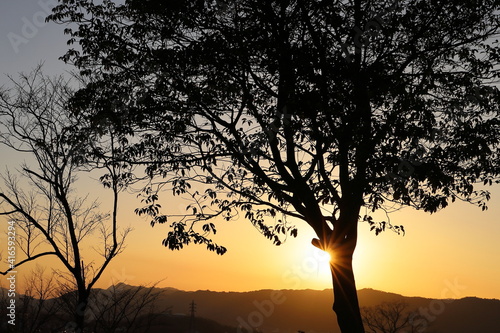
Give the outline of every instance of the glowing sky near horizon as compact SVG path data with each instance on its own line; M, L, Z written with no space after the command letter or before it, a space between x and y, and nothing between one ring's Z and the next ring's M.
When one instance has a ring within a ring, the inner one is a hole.
M441 212L432 215L407 209L393 213L390 217L393 224L404 224L407 234L403 237L389 231L376 237L365 223L360 223L360 235L354 262L358 288L371 288L408 295L441 298L449 283L456 283L461 286L455 295L444 296L457 298L468 296L500 299L500 186L491 187L493 195L487 212L465 203L454 203ZM299 237L289 239L280 247L274 246L246 221L218 222L218 232L214 240L228 248L228 254L220 257L201 246L191 246L181 251L171 252L160 244L168 230L167 226L150 227L148 221L134 215L133 210L141 204L131 195L120 205L120 221L135 228L128 239L124 253L114 260L98 285L105 288L112 283L124 282L135 285L161 281L158 286L188 290L243 291L262 289L322 289L331 287L327 258L309 243L315 234L304 222L295 221L299 229ZM44 11L43 3L49 4L54 1L8 0L0 3L0 85L7 83L5 74L17 75L20 71L28 72L40 62L45 62L44 73L57 75L72 69L56 59L67 49L62 26L41 23L40 18ZM107 194L97 182L86 182L77 189L82 193L98 193L105 209ZM5 165L14 166L17 159L1 146L0 170L5 170ZM5 219L0 219L0 251L4 251L6 236L4 231ZM186 206L182 201L170 199L163 205ZM43 266L55 267L54 260L43 259L38 263ZM15 35L24 38L20 44L11 43ZM30 266L18 274L29 274ZM0 285L5 283L5 277L0 276ZM30 24L36 28L30 30Z

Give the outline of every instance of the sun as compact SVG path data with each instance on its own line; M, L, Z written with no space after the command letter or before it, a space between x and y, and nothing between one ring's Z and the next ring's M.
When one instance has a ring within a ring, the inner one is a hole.
M304 228L297 238L293 239L289 244L294 248L289 250L287 257L288 266L300 282L300 288L308 288L321 290L331 288L331 273L330 266L331 254L328 253L316 247L312 244L312 240L318 236L311 230Z
M322 262L328 263L331 262L334 257L333 255L334 254L329 251L325 251L320 249L316 247L313 247L312 251L314 256L317 258Z
M300 252L301 252L299 263L305 279L306 279L319 289L328 288L331 283L331 275L330 266L331 254L316 247L309 243L304 246L301 246Z

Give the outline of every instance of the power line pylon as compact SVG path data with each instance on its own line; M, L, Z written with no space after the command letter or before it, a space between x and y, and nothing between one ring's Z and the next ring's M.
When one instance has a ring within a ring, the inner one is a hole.
M193 299L192 302L190 304L190 322L189 333L195 333L195 319L196 305Z

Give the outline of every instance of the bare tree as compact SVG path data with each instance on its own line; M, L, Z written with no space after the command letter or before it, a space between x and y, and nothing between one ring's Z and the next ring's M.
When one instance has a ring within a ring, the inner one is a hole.
M24 288L23 294L18 294L16 304L16 318L15 325L8 325L1 326L2 332L19 332L24 333L47 332L52 332L64 326L65 322L62 321L60 314L60 307L58 302L53 298L57 296L57 286L54 273L47 274L45 268L37 265L24 279ZM0 303L2 306L0 313L5 318L4 310L10 301L10 296L5 291L9 289L3 289L0 293Z
M37 265L24 279L24 283L23 294L16 294L16 316L15 325L8 325L4 320L0 326L1 332L20 332L25 333L50 332L65 325L60 323L60 309L59 305L54 299L57 295L55 278L54 274L47 274L45 268ZM1 317L4 318L8 312L8 305L12 297L12 293L0 283L0 303L1 307L0 312Z
M20 295L20 311L18 313L21 325L18 325L23 333L48 332L57 327L60 326L59 319L60 306L54 299L57 294L57 285L55 279L55 275L53 272L46 274L44 267L37 265L35 269L31 271L31 273L25 277L24 295Z
M413 333L417 332L416 327L413 326L411 322L412 313L408 308L408 304L402 301L395 302L385 302L379 305L371 307L365 307L361 308L361 312L366 332L369 333Z
M111 156L120 149L110 130L103 140L98 140L90 134L74 136L76 126L91 126L67 110L67 100L72 94L71 83L63 77L50 78L42 74L41 65L28 75L21 74L18 82L11 78L12 88L0 88L0 142L14 152L28 153L30 159L15 173L8 171L1 176L3 183L0 187L0 214L8 219L13 232L16 244L15 263L11 260L7 269L3 269L0 273L4 275L24 264L39 258L51 256L56 257L63 267L60 276L65 272L75 287L76 302L73 306L73 321L66 325L67 330L83 331L85 311L91 291L112 259L121 252L128 229L119 230L117 218L119 192L127 185L128 166L117 162L109 163L104 159L97 156L94 152L105 151ZM105 170L106 174L101 179L106 187L110 187L112 194L111 213L102 213L97 202L75 195L76 175L97 169ZM100 256L100 260L86 259L94 249Z
M158 303L158 299L162 294L162 290L155 288L157 283L150 286L129 286L121 283L121 284L114 285L105 290L100 290L94 294L89 304L89 308L94 321L93 328L94 332L141 332L148 332L154 319L167 311L167 308L161 308Z

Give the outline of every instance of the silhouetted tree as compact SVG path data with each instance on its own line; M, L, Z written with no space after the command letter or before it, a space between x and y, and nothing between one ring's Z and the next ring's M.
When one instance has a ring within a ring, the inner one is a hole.
M46 272L45 268L37 265L32 271L23 271L24 279L24 283L22 291L16 290L15 301L15 325L10 324L4 320L0 325L1 332L10 333L27 333L50 332L59 332L63 330L68 322L68 316L65 316L62 307L62 303L58 301L59 292L58 287L57 276L54 271L50 274ZM0 315L4 318L12 319L6 315L10 312L7 306L13 297L12 293L4 291L9 289L7 284L5 290L1 288L0 295L0 303L2 306L0 309ZM0 287L4 285L0 282Z
M376 306L368 307L362 307L361 312L363 320L367 333L414 333L418 332L417 327L413 326L411 320L412 314L408 308L408 304L404 302L387 302Z
M70 49L62 59L75 65L92 81L72 99L72 108L98 128L114 124L129 143L128 160L145 164L152 183L144 189L145 206L136 212L153 216L151 224L170 222L171 229L162 244L174 250L192 242L201 243L221 254L227 249L212 242L208 236L216 231L215 218L232 219L240 213L278 246L281 242L279 234L296 235L297 229L289 224L289 217L305 221L318 235L312 244L335 253L331 267L335 301L333 306L342 332L364 332L358 303L352 261L360 219L370 224L377 234L388 228L404 234L404 228L374 218L371 213L405 205L433 213L459 198L485 208L489 194L475 183L493 184L499 173L499 92L495 85L498 75L499 2L495 0L418 1L340 1L284 0L189 1L127 0L123 5L105 0L98 5L88 0L61 0L49 19L77 25L68 27L69 45L78 41L80 49ZM158 189L168 189L193 201L187 214L179 219L159 211Z
M55 274L46 273L44 267L38 266L26 275L23 294L18 295L20 303L16 308L16 315L17 323L15 327L19 332L27 333L46 332L50 332L55 328L62 326L59 321L60 305L52 299L57 296L57 284L55 280Z
M154 320L166 313L169 309L160 306L158 301L162 294L162 290L156 288L156 283L150 286L129 286L122 284L114 285L105 290L100 290L92 295L89 304L90 311L93 324L93 332L130 332L145 333L149 331Z
M12 247L16 249L15 259L9 260L0 273L4 275L24 264L46 256L55 256L64 268L60 276L65 276L75 289L75 302L71 305L74 321L67 324L66 330L82 331L87 303L92 289L112 259L120 253L128 230L120 230L117 219L118 195L128 181L128 166L98 157L94 151L108 152L115 157L118 145L112 136L80 136L71 129L86 120L67 111L67 102L72 93L69 82L62 77L50 78L43 75L40 66L29 75L21 75L18 81L12 80L13 88L0 88L0 143L15 151L29 154L29 162L22 165L18 176L10 171L2 174L3 184L0 188L0 215L7 219L13 235ZM102 168L107 173L102 177L103 183L112 190L112 208L110 214L100 213L97 203L73 195L77 173ZM95 251L102 257L101 263L95 260L85 261L84 254ZM99 238L100 246L88 238L90 234Z
M106 289L96 289L89 297L86 314L86 326L96 333L111 332L125 332L144 333L149 332L154 321L169 311L170 307L161 306L158 302L163 293L163 289L156 289L156 283L149 286L128 286L124 284L113 285ZM68 318L72 318L73 313L71 309L75 302L76 294L73 288L68 288L64 281L58 280L55 273L48 275L40 265L33 270L26 274L23 294L16 295L16 325L10 325L4 320L1 325L2 332L11 333L61 332L67 329ZM1 288L0 293L0 313L3 317L7 317L9 300L7 289Z

